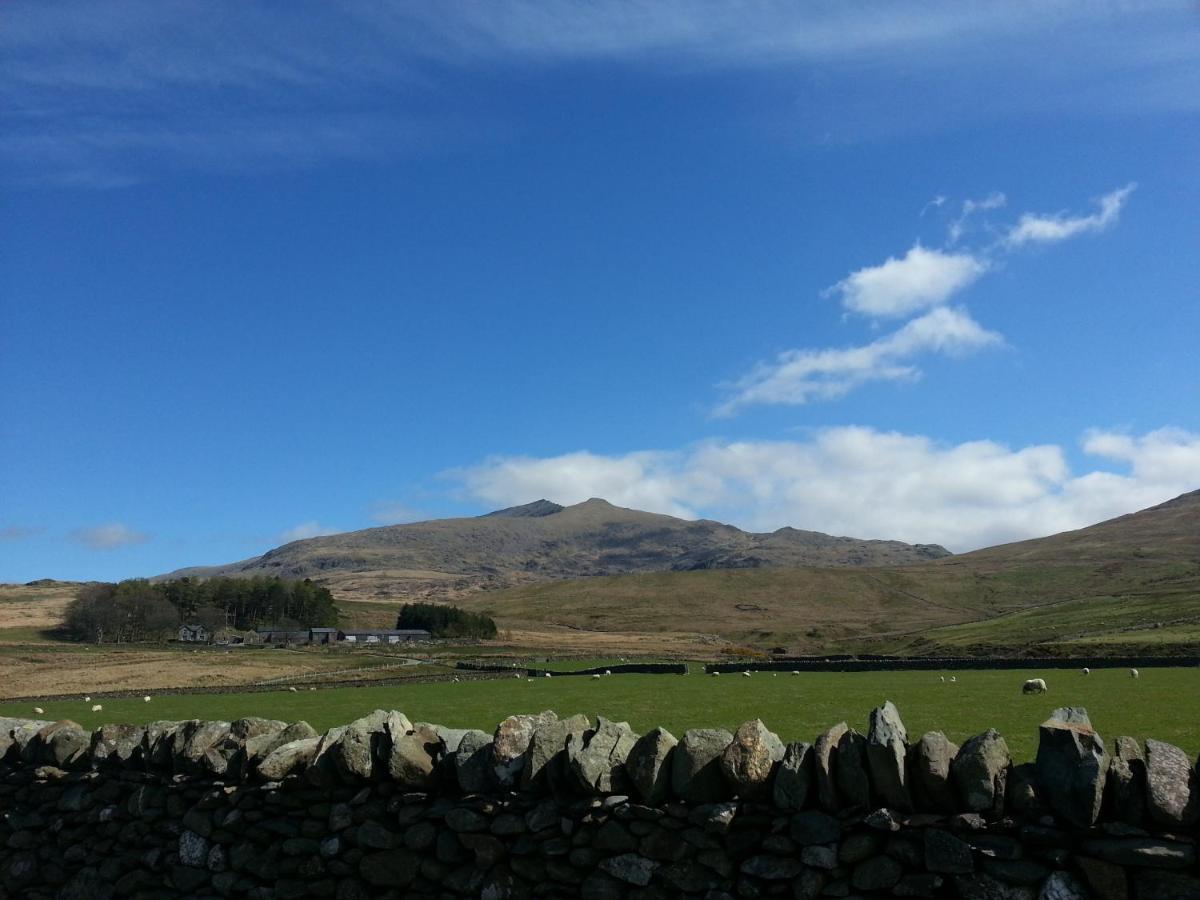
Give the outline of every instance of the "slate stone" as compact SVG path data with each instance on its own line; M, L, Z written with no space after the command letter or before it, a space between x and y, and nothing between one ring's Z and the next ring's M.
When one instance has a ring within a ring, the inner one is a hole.
M1045 880L1038 895L1038 900L1090 900L1090 895L1086 887L1072 873L1062 870L1051 873Z
M913 873L902 877L892 891L892 895L899 897L932 898L940 896L940 892L944 882L944 877L933 873Z
M1003 811L1006 779L1011 758L1005 739L992 728L984 733L971 738L962 745L951 766L951 778L962 806L974 813L999 813Z
M638 737L625 722L615 722L599 716L596 729L592 733L574 732L568 736L566 746L566 765L570 778L577 787L585 792L595 794L627 793L630 788L625 772L625 762Z
M1036 900L1037 894L1033 887L1007 884L982 873L955 876L954 882L956 890L955 896L963 900Z
M1146 760L1140 742L1131 737L1121 736L1115 740L1106 783L1108 818L1114 818L1139 827L1145 824L1147 799Z
M903 868L897 861L887 856L878 856L859 863L854 867L851 877L851 884L855 889L869 891L879 891L888 890L898 883L903 873Z
M244 764L248 769L253 769L256 763L284 744L320 736L307 722L301 721L287 725L281 732L252 735L245 739L242 748Z
M796 858L783 857L764 854L759 854L748 858L741 863L740 870L744 874L767 880L785 880L793 878L803 870L803 864Z
M772 774L784 755L785 747L777 735L767 729L759 718L739 725L721 757L721 771L735 795L744 798L757 798L766 795Z
M222 721L209 721L198 723L187 730L187 737L175 755L177 763L181 764L185 770L201 768L201 763L207 752L226 740L231 734L231 723Z
M1025 885L1038 885L1052 873L1049 867L1040 862L1029 859L1000 859L984 858L981 863L981 867L984 872L993 877L1010 884Z
M802 810L809 798L814 782L814 754L812 746L805 742L794 742L786 745L783 757L776 770L772 786L772 797L775 807L786 810Z
M974 871L974 865L971 847L965 842L946 831L934 828L927 828L924 833L925 868L932 872L948 874L965 874Z
M818 799L821 808L828 812L839 812L841 805L839 800L835 776L837 762L836 755L837 746L844 735L850 730L844 721L831 727L817 737L813 753Z
M911 793L915 807L919 810L949 813L957 810L957 803L950 775L952 763L959 751L958 746L946 738L942 732L926 732L909 750L908 757Z
M671 788L671 756L679 741L667 730L658 727L639 738L631 749L625 763L626 772L635 791L644 803L657 806L669 799Z
M332 728L325 732L318 740L315 751L304 772L305 778L310 784L320 787L329 787L341 781L332 754L333 750L337 745L346 729L345 725Z
M1171 872L1144 870L1132 874L1137 898L1153 898L1153 900L1195 900L1200 897L1200 876L1186 874L1179 872Z
M389 888L395 887L399 888L408 886L417 875L420 865L420 858L410 851L403 849L395 849L374 853L364 854L359 862L358 871L363 880L376 887Z
M1148 838L1104 838L1085 841L1081 849L1085 855L1122 866L1168 868L1177 869L1190 867L1196 861L1196 850L1194 844Z
M1147 809L1149 820L1156 825L1168 828L1185 828L1194 825L1200 818L1200 788L1197 784L1196 772L1191 761L1181 749L1168 743L1148 738L1146 745Z
M729 797L729 789L720 768L722 754L733 738L731 733L723 729L691 729L684 734L671 756L672 774L672 789L676 796L691 803L708 803L721 801Z
M582 735L590 728L590 721L586 716L579 714L563 720L557 719L539 724L535 728L531 738L525 765L521 773L520 782L522 790L545 791L561 789L564 784L566 775L565 768L566 742L570 735Z
M866 743L865 737L852 729L848 729L839 740L836 753L837 762L834 774L838 794L844 806L843 812L869 808L872 803L870 781L867 768Z
M860 862L878 854L883 849L884 841L880 835L866 832L861 832L848 835L840 842L838 850L838 859L841 864L852 864Z
M1074 861L1097 900L1129 900L1129 891L1125 870L1117 864L1085 856L1075 856Z
M1086 710L1080 707L1057 708L1039 727L1039 744L1036 759L1037 778L1041 794L1057 814L1078 827L1087 828L1095 823L1100 812L1109 759L1103 740L1092 726Z
M627 853L605 859L600 862L599 866L602 871L619 880L638 886L645 886L649 883L654 873L659 867L659 863L645 858L633 853Z
M1028 818L1037 818L1047 812L1038 785L1038 777L1036 763L1024 763L1010 768L1005 791L1006 808L1008 812Z
M802 845L828 844L837 841L841 834L841 825L837 819L823 812L812 810L793 815L789 822L789 834L793 840Z
M907 766L908 737L906 729L894 704L889 700L870 712L868 732L866 738L866 751L871 783L878 801L888 807L902 811L911 811L912 801L908 783Z

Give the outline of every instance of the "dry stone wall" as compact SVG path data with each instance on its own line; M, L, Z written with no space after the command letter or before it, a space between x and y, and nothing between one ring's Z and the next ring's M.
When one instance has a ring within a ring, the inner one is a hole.
M659 727L640 737L623 722L546 713L508 717L491 734L411 722L400 712L382 710L320 735L307 725L254 718L230 722L157 722L144 726L109 725L88 733L75 723L0 719L0 898L287 898L582 897L586 898L957 897L981 900L1165 900L1200 897L1198 763L1170 743L1100 738L1083 709L1056 709L1041 727L1036 762L1013 765L1003 736L990 730L957 746L939 732L910 737L895 706L887 703L870 713L864 734L841 722L810 741L785 742L755 719L735 730L695 729L677 738Z

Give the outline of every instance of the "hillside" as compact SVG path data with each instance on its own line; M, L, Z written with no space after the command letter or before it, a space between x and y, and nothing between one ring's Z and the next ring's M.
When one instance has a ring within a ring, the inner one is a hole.
M761 535L709 520L694 521L617 507L603 500L594 499L565 508L545 500L476 517L446 519L376 528L292 542L254 558L222 566L183 569L162 577L269 574L318 580L337 592L339 600L402 599L421 597L457 598L477 590L568 579L669 571L790 568L805 566L847 567L900 565L945 557L949 552L939 546L833 536L788 528Z
M1200 494L1197 490L1161 505L1079 530L912 565L877 567L675 572L528 586L467 599L468 606L489 611L505 626L518 628L555 624L577 629L671 631L688 626L760 647L785 646L796 652L860 651L921 654L974 652L1087 653L1149 648L1172 652L1200 652Z

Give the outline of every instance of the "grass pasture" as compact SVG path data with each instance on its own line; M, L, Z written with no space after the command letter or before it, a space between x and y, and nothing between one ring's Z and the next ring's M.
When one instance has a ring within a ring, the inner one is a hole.
M46 718L70 718L89 728L108 722L142 723L156 719L230 719L251 715L307 721L321 730L382 707L403 710L411 719L490 730L506 715L553 709L563 716L582 711L628 721L640 733L660 724L679 736L687 728L713 726L732 728L746 719L760 717L785 740L810 739L841 719L865 732L869 710L887 698L897 703L912 738L930 730L942 730L956 743L991 726L1003 733L1016 759L1030 760L1036 750L1037 726L1055 706L1086 706L1099 732L1109 741L1121 734L1167 740L1184 748L1193 758L1200 750L1200 668L1153 668L1134 681L1125 669L1097 669L1089 677L1072 670L821 673L705 676L696 672L687 676L616 675L604 678L572 677L426 683L289 692L161 695L146 703L139 699L104 699L101 713L92 713L82 699L42 704ZM1045 676L1051 690L1047 696L1024 696L1020 689L1024 678ZM0 703L0 716L32 716L32 703Z

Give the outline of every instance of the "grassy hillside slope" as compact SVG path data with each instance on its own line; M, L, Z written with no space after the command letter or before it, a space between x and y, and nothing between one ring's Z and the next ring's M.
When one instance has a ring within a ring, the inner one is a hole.
M797 652L871 651L925 654L948 652L1115 652L1146 647L1168 652L1200 651L1200 494L1198 490L1156 507L1073 532L991 548L918 565L881 568L820 568L664 573L527 586L465 600L472 608L487 609L504 625L519 627L550 623L584 629L677 630L686 626L761 647L783 645Z

